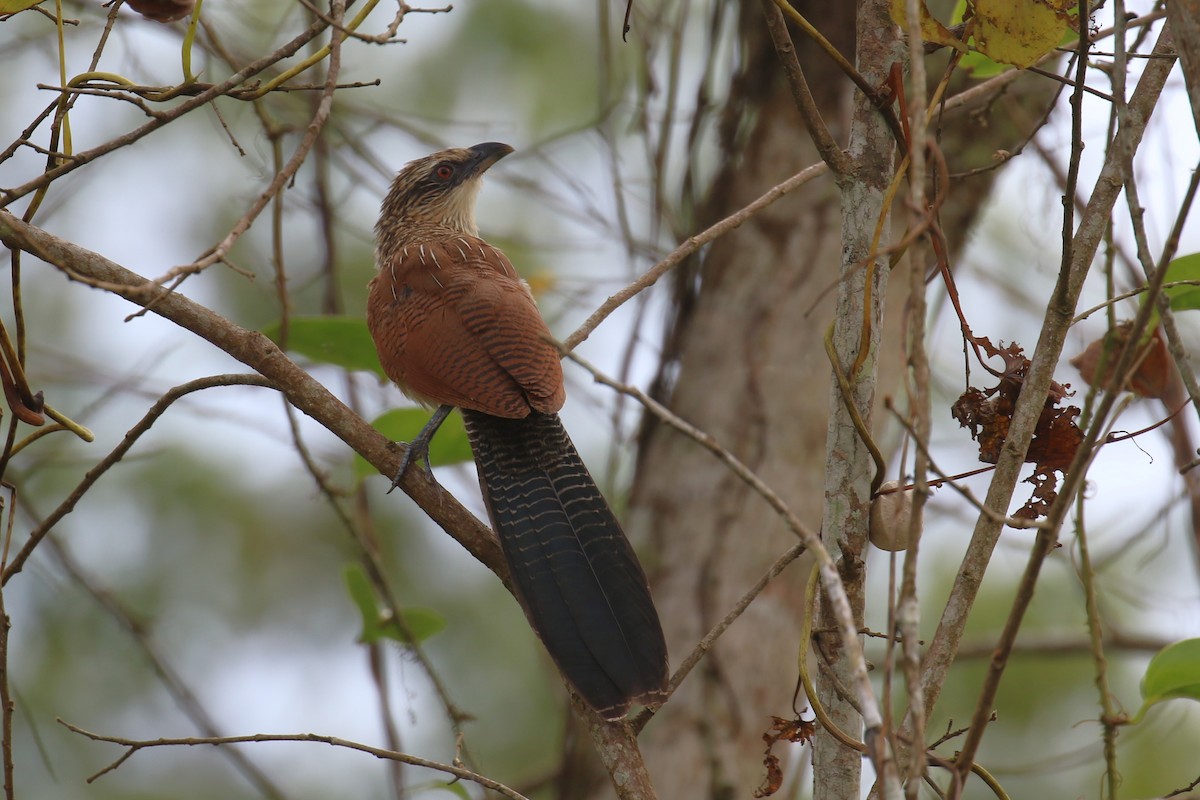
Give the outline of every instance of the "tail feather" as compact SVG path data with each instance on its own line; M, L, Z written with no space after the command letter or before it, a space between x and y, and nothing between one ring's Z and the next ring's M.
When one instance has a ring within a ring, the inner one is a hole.
M463 412L489 513L504 550L517 593L531 623L562 672L594 709L611 720L623 716L631 702L653 703L662 699L667 676L666 646L643 571L620 526L572 444L557 415L534 413L523 419L505 419L470 411Z

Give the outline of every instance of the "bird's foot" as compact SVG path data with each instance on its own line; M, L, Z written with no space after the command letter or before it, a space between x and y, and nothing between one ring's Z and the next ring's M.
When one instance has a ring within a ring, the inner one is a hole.
M430 462L428 441L421 441L419 437L406 445L406 451L402 457L400 465L388 491L389 494L398 487L404 476L413 462L418 460L423 463L424 471L428 480L433 480L432 466Z
M429 421L412 441L408 443L397 473L388 491L388 494L399 485L411 464L418 458L423 462L426 476L428 480L433 481L432 465L430 461L429 448L433 436L449 414L453 410L453 406L443 405L438 408Z

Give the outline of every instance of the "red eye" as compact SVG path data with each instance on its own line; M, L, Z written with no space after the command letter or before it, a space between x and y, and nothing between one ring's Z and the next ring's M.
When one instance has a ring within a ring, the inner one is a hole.
M438 166L435 170L435 176L442 180L447 180L452 177L454 171L451 166L443 164Z

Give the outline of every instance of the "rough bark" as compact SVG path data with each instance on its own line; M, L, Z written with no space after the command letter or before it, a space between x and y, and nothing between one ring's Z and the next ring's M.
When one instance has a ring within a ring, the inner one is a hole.
M870 429L880 361L880 327L888 278L888 257L872 253L874 248L887 248L893 240L888 223L877 241L874 233L881 217L891 220L884 198L895 173L897 142L871 100L856 92L848 144L849 172L839 180L842 217L840 270L832 341L853 393L849 398L837 387L828 394L828 428L825 451L825 475L822 538L836 562L856 619L862 624L865 601L865 563L872 482L877 468L846 407L851 403ZM882 86L892 65L902 62L900 43L885 4L865 2L858 5L856 67L872 86ZM828 668L818 672L817 693L825 709L841 730L861 741L863 724L849 699L839 695L839 688L852 686L853 675L839 635L829 632L813 639ZM825 734L813 741L814 791L814 800L838 800L858 794L861 780L861 755ZM836 630L836 620L828 604L820 603L817 630ZM871 324L864 342L864 320Z

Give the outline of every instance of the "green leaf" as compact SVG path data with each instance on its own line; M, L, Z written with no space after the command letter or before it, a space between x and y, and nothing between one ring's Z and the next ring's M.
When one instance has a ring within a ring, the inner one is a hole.
M368 644L375 643L383 639L390 639L401 643L420 642L441 631L445 626L444 618L432 610L418 607L402 609L400 614L403 625L397 624L386 611L381 609L377 603L375 593L365 572L357 565L349 565L342 571L349 595L360 613L362 625L359 641Z
M469 461L473 458L460 413L455 413L447 418L434 437L429 448L430 463L434 466L444 466ZM372 422L373 427L392 440L407 443L415 438L430 418L431 412L417 408L389 410ZM355 457L355 476L361 478L376 474L376 470L360 456Z
M962 56L958 63L959 67L969 72L972 77L978 79L984 79L996 76L1012 68L1011 65L1002 64L993 60L979 51L973 51Z
M300 354L316 362L331 364L348 369L374 372L381 377L385 377L364 319L349 316L290 317L286 347L288 351ZM278 344L281 340L281 325L276 323L263 330L264 334Z
M472 800L463 782L449 783L441 781L435 781L430 786L430 788L443 790L451 793L457 796L463 800Z
M1142 680L1141 689L1144 704L1132 721L1137 723L1152 705L1174 698L1186 698L1200 701L1200 637L1177 642L1166 647L1153 657Z
M1168 266L1164 281L1169 284L1184 281L1193 281L1200 282L1200 253L1195 253L1174 259ZM1186 285L1166 286L1163 291L1170 298L1171 308L1177 311L1196 309L1200 309L1200 285Z
M399 610L404 626L396 624L394 620L385 619L381 627L381 636L406 644L412 642L422 642L444 629L446 625L445 620L441 615L431 609L420 607L410 607Z
M374 632L378 625L379 615L373 590L367 577L362 568L356 565L347 565L342 572L349 595L360 613L362 620L363 632L359 639L366 640L369 632Z

